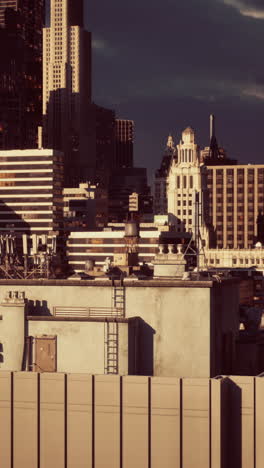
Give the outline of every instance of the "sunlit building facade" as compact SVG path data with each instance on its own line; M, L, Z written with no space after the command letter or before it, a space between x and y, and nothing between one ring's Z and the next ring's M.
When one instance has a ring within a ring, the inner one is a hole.
M16 150L0 151L0 232L29 233L46 233L50 231L59 229L62 225L63 209L62 182L63 184L63 158L61 153L57 151L44 149L41 150L33 149L31 150Z
M78 186L79 182L89 180L95 164L94 156L95 150L95 133L94 123L91 126L91 120L94 122L94 113L90 106L91 102L91 34L83 28L83 0L50 0L50 26L44 29L43 38L43 104L44 126L44 142L45 146L63 151L65 159L65 186Z

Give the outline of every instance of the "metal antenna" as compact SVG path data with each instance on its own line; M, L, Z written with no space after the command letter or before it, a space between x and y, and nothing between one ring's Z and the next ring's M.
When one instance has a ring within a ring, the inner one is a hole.
M204 257L204 263L207 269L207 261L201 235L200 228L202 216L202 201L200 198L200 192L195 191L193 195L194 217L194 230L192 231L192 235L188 245L185 251L184 255L193 255L196 257L197 279L199 279L200 273L200 256L203 255ZM192 243L194 243L195 247L192 247Z

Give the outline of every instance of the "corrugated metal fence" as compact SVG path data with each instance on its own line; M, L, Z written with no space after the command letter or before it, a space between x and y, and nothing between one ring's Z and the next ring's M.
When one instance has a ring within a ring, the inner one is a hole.
M49 374L0 372L0 468L7 468L264 468L264 378L236 377L213 379L186 379L131 376L92 376L84 374Z

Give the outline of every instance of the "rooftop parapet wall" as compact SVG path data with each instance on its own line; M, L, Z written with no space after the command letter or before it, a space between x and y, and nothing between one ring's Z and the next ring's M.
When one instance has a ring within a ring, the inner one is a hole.
M141 467L192 468L246 467L262 468L264 464L263 438L264 416L263 406L264 392L264 379L260 377L232 377L213 379L127 377L80 374L49 374L0 372L0 466L7 468L17 464L20 468L35 468L39 464L55 468L65 466L67 456L67 464L75 468L92 467L116 468L122 459L123 466L127 468Z

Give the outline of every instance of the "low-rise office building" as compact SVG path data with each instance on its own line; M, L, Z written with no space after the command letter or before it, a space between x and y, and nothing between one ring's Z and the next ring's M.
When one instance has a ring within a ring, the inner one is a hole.
M0 231L7 233L12 232L17 233L46 233L50 231L59 229L61 227L63 211L62 198L63 168L63 156L60 152L48 149L33 149L31 150L14 150L0 151Z

